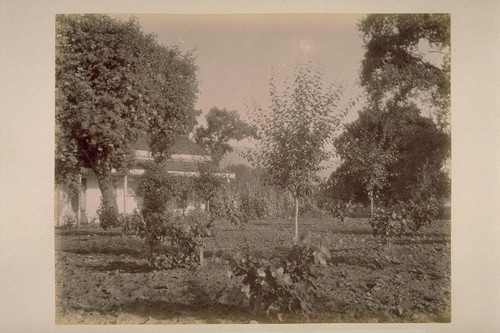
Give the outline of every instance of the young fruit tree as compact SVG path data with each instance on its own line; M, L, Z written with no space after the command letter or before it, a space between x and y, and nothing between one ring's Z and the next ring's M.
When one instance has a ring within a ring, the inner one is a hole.
M370 211L372 217L374 210L374 199L378 192L387 186L391 175L390 166L396 159L397 140L391 140L390 135L384 132L382 128L366 126L371 114L360 112L358 120L346 125L345 131L339 137L334 140L334 144L337 154L341 157L344 168L340 168L335 171L333 179L337 181L339 177L344 177L357 178L362 185L368 196L370 203Z
M205 201L205 208L206 212L210 212L210 204L211 202L217 194L218 190L224 185L225 179L220 177L221 176L216 175L216 169L213 165L209 164L199 164L198 167L199 172L198 176L194 180L194 187L195 191L200 198Z
M311 186L317 179L317 172L322 169L321 162L331 157L331 150L328 146L341 129L341 121L355 102L351 102L342 107L341 100L344 90L342 86L333 84L325 90L323 86L323 72L309 63L296 65L293 82L285 82L283 93L279 93L273 77L270 81L270 106L268 112L260 107L255 106L253 123L255 127L257 140L255 149L249 151L248 157L255 166L261 167L267 171L270 183L277 185L290 191L294 199L295 205L295 241L298 241L298 224L299 198L310 192Z
M159 159L165 156L177 135L191 131L195 123L194 105L197 95L196 66L192 54L183 54L176 48L170 48L160 45L152 35L144 34L135 20L122 21L103 15L56 15L56 141L55 164L56 182L74 186L82 167L89 168L96 174L106 210L117 210L113 186L113 169L119 174L127 169L133 157L132 147L141 133L148 133L152 153Z

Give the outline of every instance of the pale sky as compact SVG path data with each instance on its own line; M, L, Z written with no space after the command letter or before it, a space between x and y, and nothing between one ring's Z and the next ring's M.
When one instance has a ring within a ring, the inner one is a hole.
M269 76L272 70L279 82L292 76L294 67L298 61L312 60L314 64L322 66L325 72L325 82L342 81L348 86L346 95L353 96L362 92L355 84L363 55L362 42L356 25L363 15L349 14L235 14L159 15L136 15L144 32L156 34L160 43L167 46L176 45L183 51L194 50L197 58L199 86L200 92L196 107L206 113L210 108L215 106L244 113L244 104L253 98L260 105L264 107L268 106ZM351 111L350 120L355 119L358 109Z

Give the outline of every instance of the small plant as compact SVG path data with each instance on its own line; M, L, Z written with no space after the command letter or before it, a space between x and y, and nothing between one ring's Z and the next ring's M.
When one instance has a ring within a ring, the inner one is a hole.
M248 254L236 256L230 263L231 267L228 277L239 276L243 277L241 290L247 299L251 308L254 313L276 314L280 319L282 314L298 314L308 317L315 313L314 304L317 286L315 280L318 274L317 265L326 265L330 254L325 246L314 247L303 240L299 245L293 246L284 257L277 262L262 258L254 258Z
M128 236L132 235L139 236L145 232L146 227L144 219L141 213L137 208L130 214L121 214L119 218L122 231L122 236Z
M156 243L163 241L161 237L170 239L173 249L167 254L156 255L152 250L150 254L150 264L157 269L166 269L193 266L201 263L200 252L204 247L206 239L212 235L211 229L213 221L205 212L199 211L195 211L188 214L175 217L171 217L171 222L163 229L158 229L160 237L155 239Z
M112 207L106 207L103 203L103 202L101 198L101 202L98 208L97 213L97 214L101 228L105 230L109 228L116 227L120 226L120 222L118 213L116 209Z
M221 186L217 191L217 192L212 199L210 214L211 218L216 219L225 219L229 220L232 224L237 225L241 224L243 222L247 222L239 206L236 205L236 203L238 196L229 186Z
M63 219L63 225L64 227L68 227L70 228L75 226L76 225L76 221L77 219L75 214L73 213L68 213L68 212L64 214Z
M440 210L441 206L440 202L436 198L432 197L422 202L418 203L414 201L410 201L407 209L409 210L412 218L412 222L413 222L411 226L414 231L419 230L423 225L428 224L435 220L439 215Z
M162 212L156 212L143 209L142 214L144 221L144 229L140 232L139 236L143 238L148 247L149 255L153 256L157 247L164 241L173 225L174 216L170 211L166 209Z
M346 217L348 217L356 210L357 206L358 205L354 204L350 201L345 202L339 201L340 202L330 203L324 204L324 208L335 218L337 218L341 221L344 222Z
M370 221L374 236L380 236L387 240L392 237L411 234L419 230L425 224L431 223L439 214L439 202L434 198L430 198L423 201L417 202L412 200L405 202L399 202L390 206L386 209L380 208L376 209L373 216Z
M395 209L389 210L385 210L381 208L377 208L374 212L373 216L370 220L370 224L372 228L373 234L376 236L381 236L383 239L388 240L392 237L404 234L407 228L407 225L409 221L408 216L404 210L399 210Z

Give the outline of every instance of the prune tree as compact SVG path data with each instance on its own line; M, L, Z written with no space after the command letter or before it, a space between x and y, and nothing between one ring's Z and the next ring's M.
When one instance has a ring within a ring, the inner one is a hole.
M355 102L350 103L344 107L341 102L343 88L338 85L331 85L328 89L324 89L322 72L310 63L296 65L294 73L294 79L292 83L286 83L282 93L279 92L272 77L270 81L270 97L271 101L268 113L260 107L256 106L256 116L253 122L256 130L256 148L249 152L249 157L254 165L261 167L267 172L270 183L277 185L290 191L295 201L295 240L298 240L298 224L299 198L309 193L312 183L317 180L317 172L322 169L321 162L331 157L331 151L327 146L332 140L341 128L341 121Z
M132 146L141 133L148 133L151 151L160 159L168 154L168 150L177 135L191 131L195 123L195 113L193 109L197 94L196 66L192 54L183 54L176 48L170 48L160 45L152 35L144 34L135 20L122 21L103 15L57 15L56 20L56 137L55 166L56 182L74 185L82 167L90 168L96 174L106 209L117 210L113 192L113 168L119 173L127 169L133 157Z
M205 200L205 208L207 212L210 212L210 203L214 198L217 194L217 192L223 185L226 179L220 176L216 175L216 169L213 165L207 164L199 164L198 167L199 174L195 177L193 186L195 191L201 199Z
M358 183L361 183L369 199L371 208L371 215L373 215L374 205L374 199L378 192L386 187L391 174L390 169L390 164L396 160L396 149L397 139L391 140L391 137L380 128L376 126L366 126L366 122L371 114L360 113L360 118L356 121L346 125L346 131L336 139L334 143L337 153L343 161L343 168L339 168L337 175L358 177Z

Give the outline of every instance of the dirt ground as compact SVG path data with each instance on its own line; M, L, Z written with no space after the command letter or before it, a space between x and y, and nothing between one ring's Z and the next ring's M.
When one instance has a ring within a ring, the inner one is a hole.
M104 231L97 226L85 226L78 229L56 229L56 322L62 324L151 324L198 323L279 323L278 318L254 316L245 304L238 306L225 302L225 294L229 287L237 284L226 275L229 269L227 257L247 247L252 253L271 258L280 254L292 244L293 220L268 220L237 226L222 221L217 224L205 252L206 266L155 271L149 266L143 241L139 238L121 237L118 230ZM366 219L349 219L343 223L329 218L319 219L301 219L300 230L310 236L312 242L326 244L332 255L326 267L322 267L319 282L318 316L309 318L284 317L287 322L450 322L450 221L437 221L423 228L415 236L398 238L388 245L381 244L373 235Z

